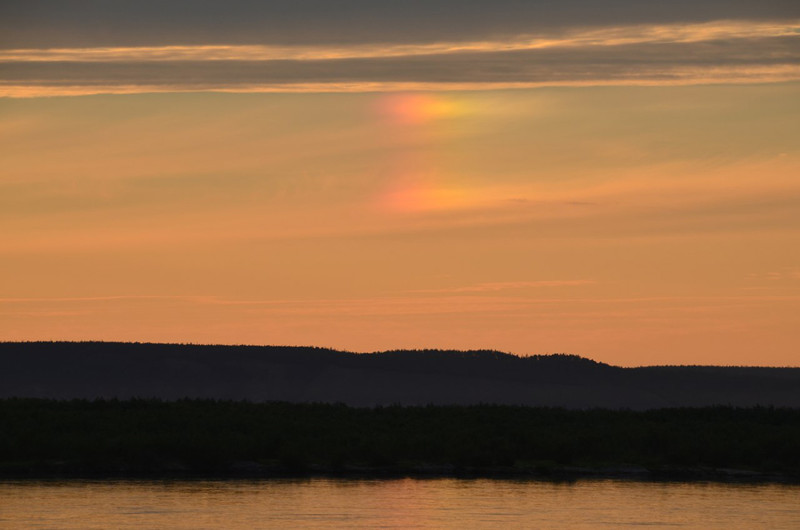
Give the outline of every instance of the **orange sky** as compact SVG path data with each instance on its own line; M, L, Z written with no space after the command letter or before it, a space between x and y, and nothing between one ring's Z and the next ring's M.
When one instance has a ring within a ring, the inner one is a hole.
M800 365L800 70L789 60L762 70L719 64L712 84L708 72L671 65L675 78L664 80L650 70L642 80L625 71L578 81L550 71L548 82L493 80L484 72L449 86L421 75L395 84L354 76L343 89L327 77L304 88L245 83L237 86L150 87L151 77L99 80L37 83L35 74L0 82L0 224L0 340L104 340L313 345L363 351L403 348L493 348L520 354L572 353L620 365L679 364ZM795 23L737 23L570 30L533 41L530 36L392 44L369 53L383 57L428 55L430 46L447 56L463 53L452 47L505 46L590 50L668 42L675 46L735 34L791 40L781 50L797 49ZM224 48L224 53L364 55L370 46L311 44L303 48ZM0 53L0 60L30 67L49 52L21 45ZM119 48L58 46L91 65L97 54L120 54ZM198 47L163 51L163 47L133 48L137 60L164 53L210 53ZM399 90L404 82L425 90Z
M175 94L3 100L2 247L1 339L92 339L324 345L361 351L406 347L496 348L519 353L570 352L620 364L683 363L796 364L800 302L800 199L797 84L724 87L597 88L410 94L271 95Z

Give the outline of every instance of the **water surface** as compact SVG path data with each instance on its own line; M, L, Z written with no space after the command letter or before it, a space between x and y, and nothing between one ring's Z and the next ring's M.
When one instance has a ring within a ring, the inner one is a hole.
M660 483L610 480L557 483L536 481L439 479L350 480L318 478L305 480L215 481L0 481L0 528L100 529L111 528L243 529L262 528L522 528L660 526L690 528L800 528L800 486L768 484Z

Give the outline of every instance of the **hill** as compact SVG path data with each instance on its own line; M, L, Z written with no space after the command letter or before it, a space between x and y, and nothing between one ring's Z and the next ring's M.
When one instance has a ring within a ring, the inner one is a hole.
M629 368L616 367L571 355L520 357L496 351L448 351L436 350L398 351L358 354L321 348L264 346L212 346L165 344L85 342L32 342L24 343L0 343L0 398L17 397L60 399L128 398L249 400L254 402L341 403L357 407L398 404L407 405L469 405L482 403L573 408L647 409L723 405L800 407L800 368L681 366Z

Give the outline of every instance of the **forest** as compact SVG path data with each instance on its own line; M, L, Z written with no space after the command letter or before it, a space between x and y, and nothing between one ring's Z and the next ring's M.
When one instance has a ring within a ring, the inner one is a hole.
M264 476L326 474L407 475L502 475L552 477L632 473L645 478L721 478L800 480L800 409L761 407L740 408L725 406L637 411L597 409L585 410L499 405L350 407L341 404L188 400L165 401L152 399L108 400L58 400L12 398L0 400L0 477L54 476Z

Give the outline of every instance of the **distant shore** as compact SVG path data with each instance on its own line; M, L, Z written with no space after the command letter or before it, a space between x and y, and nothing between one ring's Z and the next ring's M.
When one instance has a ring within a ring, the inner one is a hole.
M89 471L76 468L65 468L62 464L32 468L13 467L0 469L0 481L36 480L54 481L172 481L215 480L299 480L323 478L337 480L391 480L404 478L425 479L452 479L475 480L481 479L522 481L571 482L586 480L619 480L643 482L700 482L742 484L800 484L800 474L765 473L736 469L684 468L653 470L642 468L600 468L556 467L544 470L509 468L472 468L460 469L448 466L417 466L408 468L355 466L335 469L323 466L312 466L301 471L275 467L255 465L251 462L233 463L229 469L212 472L192 472L169 470L131 473L123 470Z
M194 478L251 479L324 476L345 478L444 477L556 480L603 479L747 482L800 482L800 409L712 407L633 411L596 409L581 411L561 409L495 405L358 408L327 404L258 403L206 400L74 400L0 399L0 479L45 478L73 479L190 479Z

